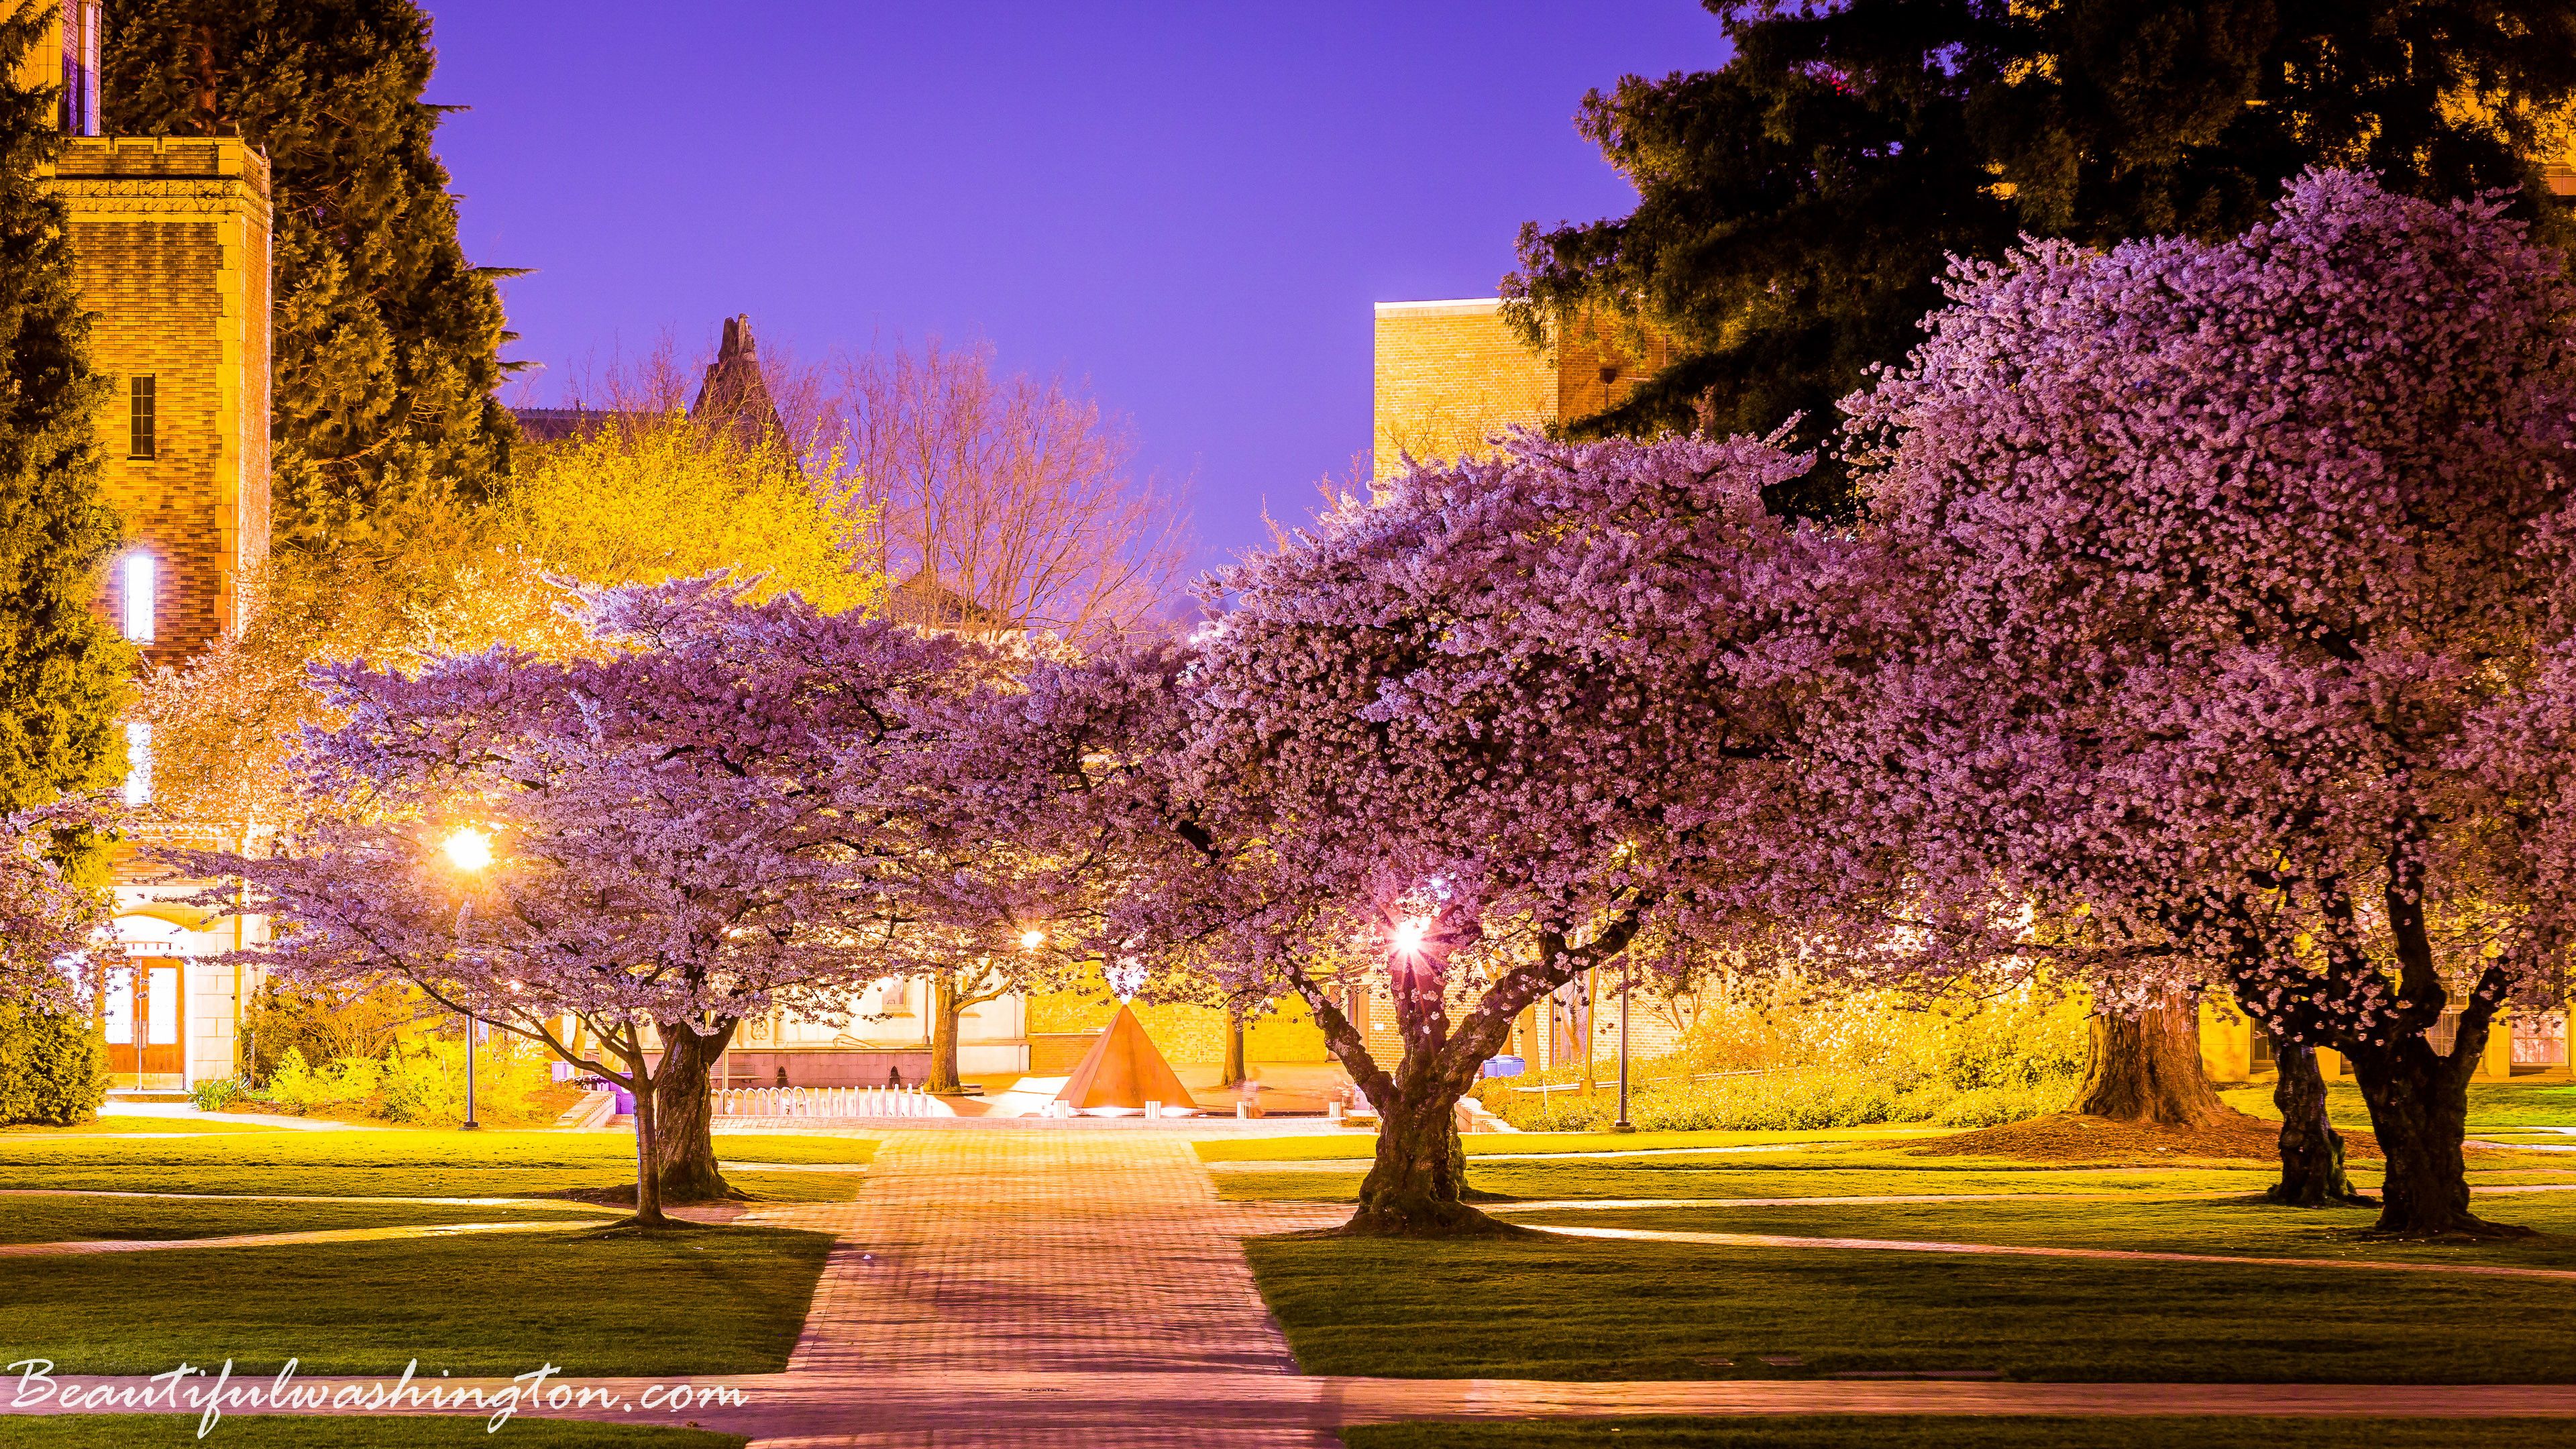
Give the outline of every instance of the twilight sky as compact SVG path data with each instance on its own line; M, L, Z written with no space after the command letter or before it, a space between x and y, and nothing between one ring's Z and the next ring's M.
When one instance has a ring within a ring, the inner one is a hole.
M1368 445L1372 301L1492 295L1519 224L1625 213L1634 196L1570 124L1586 87L1720 63L1723 38L1694 0L1058 1L990 0L428 0L441 61L430 99L471 108L443 125L441 151L462 196L464 247L476 263L537 269L503 287L521 358L543 366L509 401L550 402L561 377L673 336L682 355L711 353L722 316L747 311L760 338L808 355L894 336L989 340L1006 370L1065 371L1134 421L1142 469L1192 482L1204 562L1261 541L1260 511L1302 519L1323 476L1341 474Z

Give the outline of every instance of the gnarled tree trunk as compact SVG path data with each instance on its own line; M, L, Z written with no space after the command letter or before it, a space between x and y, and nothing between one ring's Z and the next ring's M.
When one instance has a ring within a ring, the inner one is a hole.
M711 1072L726 1050L738 1022L732 1018L719 1018L703 1032L685 1023L657 1023L664 1049L652 1092L656 1134L654 1159L661 1198L678 1202L706 1201L739 1196L721 1176L712 1143ZM643 1123L643 1101L639 1094L638 1123Z
M2490 1222L2471 1212L2464 1157L2468 1078L2484 1045L2486 1022L2463 1021L2450 1057L2439 1055L2420 1031L2403 1033L2383 1045L2353 1044L2344 1048L2372 1118L2374 1133L2387 1161L2377 1231L2407 1237L2453 1236L2490 1237L2526 1236L2530 1229Z
M2209 1080L2200 1053L2197 1006L2188 995L2174 991L2131 1019L2103 1012L2091 1018L2088 1068L2074 1108L2079 1113L2116 1120L2180 1127L2206 1126L2230 1114Z
M2283 1115L2278 1144L2282 1178L2266 1194L2275 1202L2293 1206L2318 1207L2368 1201L2352 1189L2346 1171L2343 1139L2329 1124L2326 1087L2313 1045L2274 1037L2273 1053L2277 1068L2273 1100Z

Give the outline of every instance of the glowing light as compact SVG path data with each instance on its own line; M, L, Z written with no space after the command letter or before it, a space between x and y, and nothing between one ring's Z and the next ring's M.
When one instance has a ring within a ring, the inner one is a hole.
M1023 950L1035 951L1045 943L1046 935L1042 930L1031 929L1022 933L1018 940Z
M1401 953L1412 953L1420 950L1429 931L1429 923L1421 918L1407 918L1397 924L1392 934L1392 946L1395 951Z
M123 611L125 637L133 643L150 643L154 641L156 606L156 562L152 555L142 552L128 554L123 562Z
M458 869L470 872L478 871L491 864L492 856L489 836L478 828L467 826L459 828L447 836L441 847L450 862Z

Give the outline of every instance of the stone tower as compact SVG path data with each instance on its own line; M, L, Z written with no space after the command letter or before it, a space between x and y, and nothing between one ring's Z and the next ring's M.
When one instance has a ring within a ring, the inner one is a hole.
M244 584L267 556L270 528L270 197L266 157L243 141L227 137L111 137L98 135L99 0L62 0L54 32L25 62L24 80L62 87L66 141L52 180L68 211L77 287L92 320L92 361L112 382L112 396L99 419L107 497L126 523L126 547L114 564L103 603L110 616L154 664L172 664L245 623Z
M689 410L692 419L725 426L747 446L758 446L764 438L783 432L780 418L762 375L748 315L740 315L724 320L717 359L707 367L700 391Z

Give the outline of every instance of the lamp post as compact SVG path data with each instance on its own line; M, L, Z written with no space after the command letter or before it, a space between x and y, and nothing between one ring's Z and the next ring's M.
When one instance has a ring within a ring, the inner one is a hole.
M1629 1117L1630 1091L1629 1017L1631 986L1631 964L1624 952L1621 957L1620 1000L1620 1038L1618 1104L1618 1117L1612 1127L1613 1132L1630 1133L1636 1130Z
M478 872L490 864L492 858L489 839L486 833L470 825L454 830L443 842L442 851L456 868L470 875ZM479 1022L471 1012L465 1014L466 1111L461 1130L470 1131L480 1130L475 1113L475 1037Z

